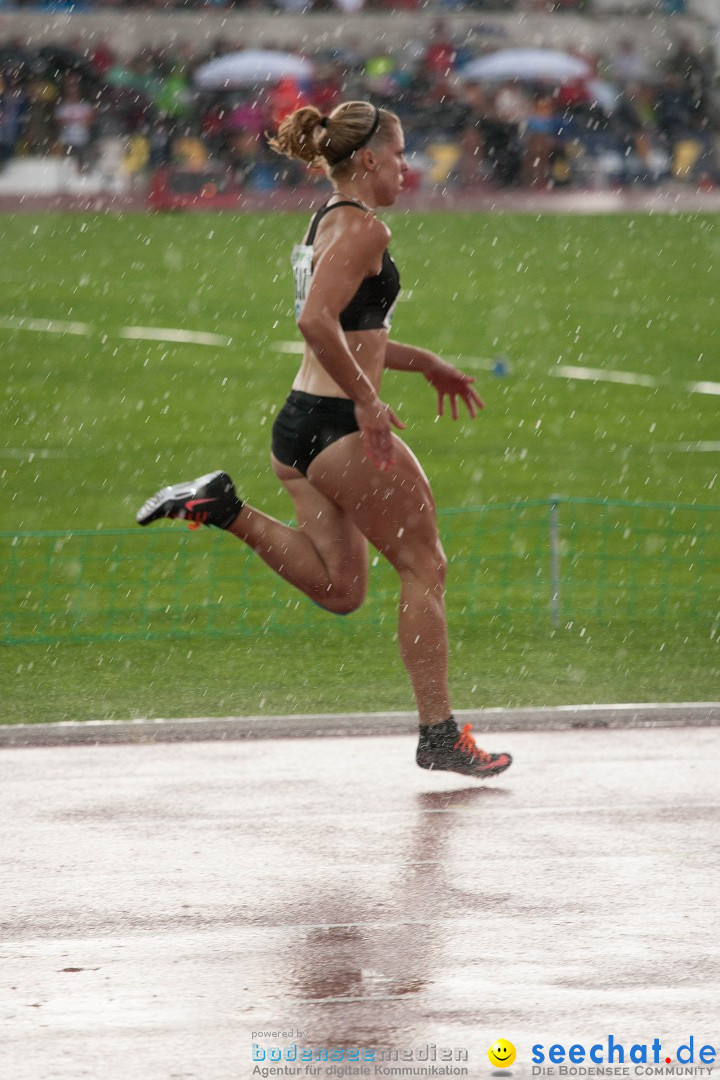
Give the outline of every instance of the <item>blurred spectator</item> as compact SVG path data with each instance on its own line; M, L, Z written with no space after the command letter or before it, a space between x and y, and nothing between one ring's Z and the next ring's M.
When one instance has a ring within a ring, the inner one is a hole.
M618 99L613 118L615 127L623 138L627 153L631 148L638 158L652 173L652 162L654 153L659 143L658 130L653 104L653 91L646 83L628 83Z
M58 143L67 155L75 157L81 169L88 168L95 115L95 108L83 97L79 76L72 74L65 77L59 102L55 108L55 118L58 130Z
M532 106L527 91L516 81L509 80L502 84L495 94L494 105L495 116L498 121L511 125L519 134L524 134Z
M685 136L690 129L693 109L692 97L683 80L678 74L670 72L665 77L656 95L654 107L655 116L660 138L668 150L672 151L676 142Z
M493 109L491 98L478 84L469 84L464 89L464 101L466 108L465 122L460 137L460 146L461 152L457 167L458 182L464 187L471 187L488 179L491 174L486 159L486 135L487 125Z
M12 158L19 140L28 106L27 97L18 74L12 73L4 77L0 76L0 170Z
M216 143L216 157L226 162L230 168L237 183L244 185L249 181L255 166L262 154L264 143L264 133L269 127L271 123L265 102L255 99L250 91L245 96L239 93L220 109L220 127L219 138Z
M309 99L295 78L285 77L280 79L274 87L270 90L268 102L268 112L271 125L276 129L285 117L297 109L309 103Z
M555 115L555 105L552 93L537 93L534 98L525 123L525 134L522 167L522 182L528 187L547 187L550 183L554 154L558 146L557 137L558 124Z
M207 164L209 157L207 148L201 139L193 136L182 136L173 140L172 145L172 163L184 171L193 172L202 171Z
M433 75L447 77L453 69L456 61L457 52L444 20L440 19L433 24L430 38L423 59L423 64L427 72Z
M641 82L636 83L631 82L624 89L620 99L620 107L632 110L637 119L639 126L648 136L653 138L657 137L658 129L657 116L655 104L657 97L657 89L650 84Z
M225 142L223 157L231 169L235 182L244 187L249 180L258 160L260 151L257 138L247 131L239 131L233 134L229 134Z
M591 92L584 81L576 81L563 84L556 89L552 95L557 111L562 113L568 110L576 110L582 107L589 107L593 100Z
M343 98L343 84L342 69L337 64L330 64L319 67L317 71L312 94L313 102L323 115L328 115L332 110Z
M689 38L681 38L674 53L669 58L666 65L666 71L669 76L674 77L680 82L687 96L691 110L703 116L705 115L712 74L708 71L700 53L694 47Z
M233 136L241 133L249 135L256 141L260 139L271 121L267 106L250 91L245 95L240 94L229 102L222 122L223 130L228 134Z
M487 155L492 166L495 179L504 186L513 185L521 182L523 156L523 146L527 124L531 109L531 102L525 90L516 82L508 81L497 90L494 97L492 111L485 125L485 139Z
M168 118L172 124L179 125L190 117L193 105L193 92L184 64L177 64L172 66L166 75L160 77L158 87L154 96L153 103L157 112L161 115Z
M149 122L154 110L151 101L143 93L128 86L105 83L100 86L95 95L96 107L96 122L103 134L131 134L143 129Z
M27 105L22 135L22 150L29 154L48 154L57 141L57 126L55 120L55 106L58 96L58 90L51 81L41 76L36 76L29 79L26 89Z
M385 50L368 56L364 64L365 83L369 91L377 95L385 95L391 93L394 87L394 75L396 68L396 61L393 55Z
M103 81L115 64L115 54L107 39L103 37L93 45L90 55L90 60L93 72L98 79Z
M147 164L152 170L168 165L172 162L172 143L171 124L167 118L156 117L150 125L142 144L138 141L133 147L138 160L142 154L145 160L140 168Z
M644 55L639 52L631 38L622 38L619 43L617 51L611 59L609 73L613 81L622 86L631 83L651 83L657 72Z
M225 144L225 121L227 114L227 108L222 101L215 101L201 112L200 127L201 136L207 145L213 157L220 157Z

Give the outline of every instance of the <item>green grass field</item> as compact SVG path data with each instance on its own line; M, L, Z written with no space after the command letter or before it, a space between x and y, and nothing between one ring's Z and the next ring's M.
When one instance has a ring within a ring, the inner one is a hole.
M404 288L393 335L459 358L475 373L487 410L474 422L434 421L434 395L420 378L389 372L383 392L408 425L405 435L429 472L441 508L565 496L715 505L718 498L718 395L690 391L693 384L720 380L717 282L720 230L710 215L561 217L525 215L388 215ZM307 215L18 215L0 217L0 331L5 379L0 465L6 531L131 527L137 505L159 485L226 467L250 501L287 520L292 510L268 467L269 427L293 377L298 358L282 348L298 338L292 319L289 248L300 234ZM392 644L392 627L319 616L290 634L84 644L7 645L2 649L4 721L412 708L409 688ZM535 615L453 620L453 684L457 707L635 700L710 700L717 697L717 641L713 625L704 619L644 619L642 610L633 617L551 627ZM233 340L231 346L128 338L130 327L179 329ZM269 604L295 603L295 597L258 563L252 587ZM561 367L627 372L642 379L628 383L566 378ZM508 375L498 377L487 368L496 357L507 357ZM449 583L451 597L463 595L460 572Z

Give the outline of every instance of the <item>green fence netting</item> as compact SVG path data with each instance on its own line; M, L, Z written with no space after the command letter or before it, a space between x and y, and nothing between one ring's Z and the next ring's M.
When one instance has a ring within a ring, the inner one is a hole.
M512 615L544 620L550 626L577 619L690 619L716 626L720 616L720 507L556 497L441 511L440 528L449 563L448 609L451 619ZM296 632L300 628L327 627L329 616L278 579L234 538L214 530L185 531L175 523L149 529L0 533L4 570L2 585L3 641L8 644L119 640ZM351 620L395 625L398 588L394 572L379 558L373 560L369 601Z

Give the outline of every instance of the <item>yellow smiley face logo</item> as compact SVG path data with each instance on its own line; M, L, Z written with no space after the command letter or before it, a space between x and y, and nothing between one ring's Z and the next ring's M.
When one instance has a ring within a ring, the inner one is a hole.
M506 1039L499 1039L491 1045L488 1051L488 1057L492 1065L501 1068L509 1067L515 1061L516 1055L516 1050L514 1045Z

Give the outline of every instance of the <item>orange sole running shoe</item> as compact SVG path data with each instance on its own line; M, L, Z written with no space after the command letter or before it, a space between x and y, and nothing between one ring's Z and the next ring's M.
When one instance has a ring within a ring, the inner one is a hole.
M481 779L497 775L505 771L512 763L512 756L507 753L492 754L478 748L471 733L473 725L465 724L457 740L444 743L433 743L424 732L421 734L416 753L416 763L422 768L433 770L451 771Z

